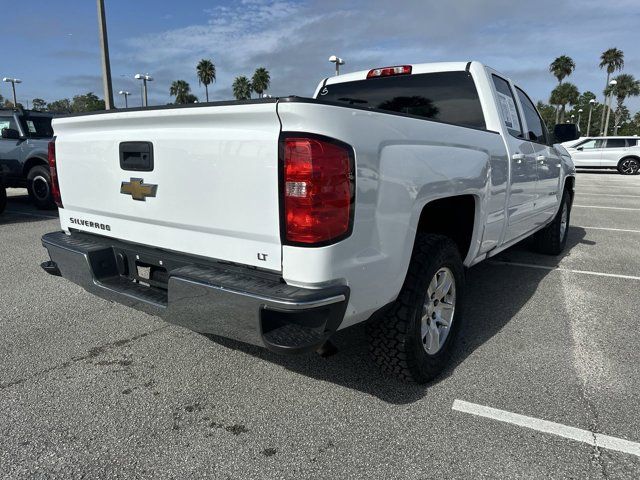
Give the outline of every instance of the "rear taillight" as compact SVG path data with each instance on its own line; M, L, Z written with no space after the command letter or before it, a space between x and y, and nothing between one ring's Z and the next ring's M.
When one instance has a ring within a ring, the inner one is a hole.
M332 139L314 136L294 136L283 139L284 159L284 231L285 241L290 244L318 245L332 243L348 235L352 225L355 192L352 149L347 145Z
M50 170L51 182L51 191L52 197L56 204L59 208L63 208L60 191L57 172L56 158L55 149L55 139L50 141L48 145L48 161Z
M412 70L412 66L408 65L404 65L402 66L395 66L379 68L370 70L367 75L367 79L381 77L385 77L390 76L411 74Z

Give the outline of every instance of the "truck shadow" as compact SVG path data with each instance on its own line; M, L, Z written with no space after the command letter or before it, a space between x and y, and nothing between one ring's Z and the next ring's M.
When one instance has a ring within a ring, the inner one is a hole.
M450 366L432 385L444 381L477 349L490 340L511 320L534 295L541 281L553 271L545 269L513 267L488 260L468 270L465 307L465 321L462 325ZM214 336L205 336L227 347L239 350L292 371L318 380L330 382L377 397L386 402L394 404L405 404L414 402L428 395L429 385L423 386L409 385L381 373L369 357L364 326L358 325L339 332L331 338L339 353L324 359L315 353L299 356L284 356L272 353L265 349ZM531 259L539 259L535 264L554 267L564 258L571 255L572 247L585 242L585 229L571 226L565 253L555 258L529 252L529 245L525 242L517 245L497 256L496 261L522 261L517 257L524 256L532 263Z
M9 194L5 211L0 214L0 226L4 225L26 223L40 222L58 218L58 213L57 209L43 210L38 209L31 201L27 194L15 194L16 190L12 189L7 189Z

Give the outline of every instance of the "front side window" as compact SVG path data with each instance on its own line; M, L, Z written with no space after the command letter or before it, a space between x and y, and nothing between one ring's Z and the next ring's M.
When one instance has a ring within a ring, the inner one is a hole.
M545 144L547 143L544 124L531 100L528 97L522 90L516 87L517 94L523 109L524 116L527 124L529 141Z
M603 140L601 139L590 139L592 140L587 140L579 144L574 146L574 148L579 148L583 150L588 150L596 148L602 148Z
M319 100L343 103L353 106L395 112L458 125L479 128L487 128L475 83L467 71L454 71L384 77L326 85L317 96Z
M520 115L517 109L514 96L508 82L504 79L496 75L492 75L494 84L496 90L499 110L501 111L504 124L507 128L508 132L512 135L519 138L524 138L520 120Z
M626 143L625 139L607 139L605 148L622 148L626 147Z

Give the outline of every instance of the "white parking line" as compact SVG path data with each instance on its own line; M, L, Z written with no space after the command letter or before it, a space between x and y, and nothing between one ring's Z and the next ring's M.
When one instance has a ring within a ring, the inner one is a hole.
M635 442L594 432L549 421L510 412L456 399L453 403L452 410L457 411L523 427L573 440L597 447L605 448L633 455L640 457L640 443Z
M562 267L554 267L541 265L495 260L488 261L493 264L496 264L521 267L539 269L553 271L559 271L573 273L577 273L589 275L598 276L636 280L640 281L640 276L625 275L581 270L561 268Z
M623 195L611 194L593 193L581 192L577 192L577 195L594 196L602 196L613 197L634 198L640 198L640 195Z
M586 205L579 205L575 204L571 207L584 208L605 209L617 210L636 211L640 211L640 208L615 207L602 206Z
M6 213L10 213L14 214L30 216L39 218L43 218L54 219L59 218L56 216L46 215L36 214L25 212L13 210L6 210Z
M640 230L625 229L613 228L600 227L586 226L576 226L574 227L580 228L597 230L612 231L620 232L635 233L640 233Z

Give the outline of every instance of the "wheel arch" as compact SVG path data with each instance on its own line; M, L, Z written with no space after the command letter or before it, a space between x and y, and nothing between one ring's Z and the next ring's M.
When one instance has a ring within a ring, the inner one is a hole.
M35 166L40 165L48 167L48 160L44 158L37 156L32 156L26 161L23 167L23 177L26 178L30 170Z

